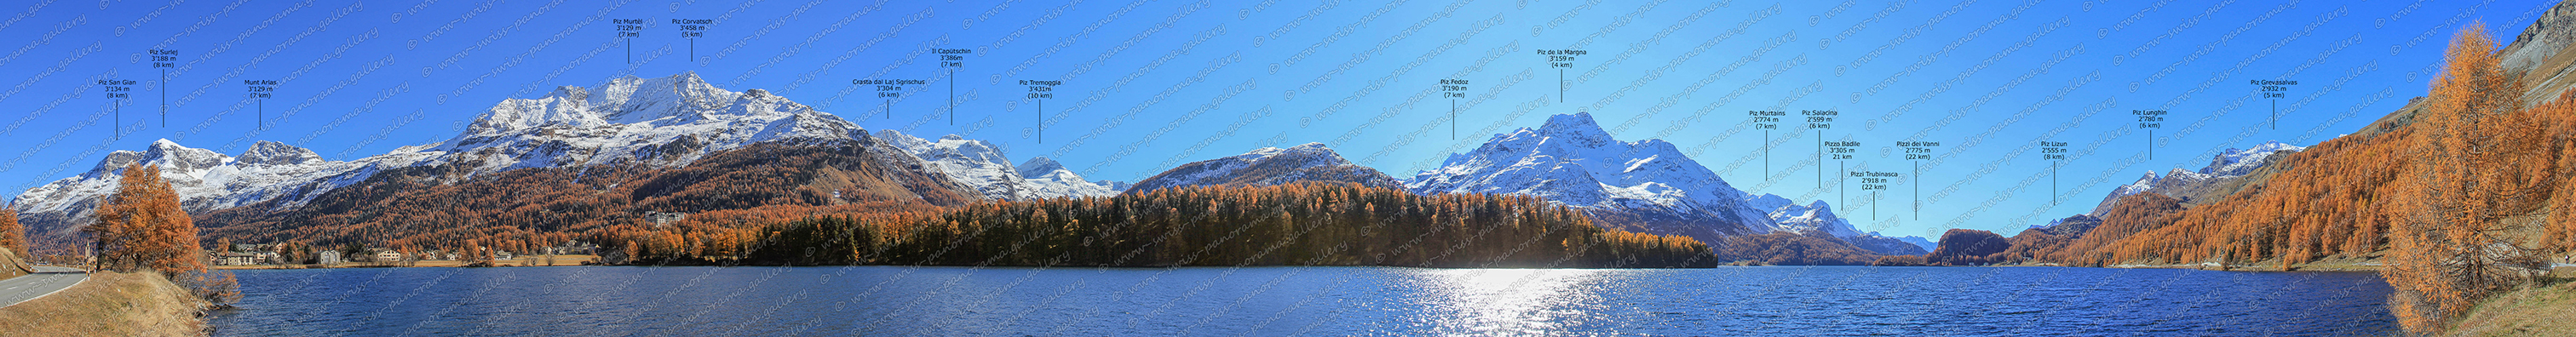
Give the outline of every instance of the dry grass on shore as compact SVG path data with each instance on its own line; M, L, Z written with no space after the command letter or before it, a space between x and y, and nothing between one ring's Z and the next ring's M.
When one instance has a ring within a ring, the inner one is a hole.
M0 336L204 336L204 326L199 314L206 303L189 295L186 290L156 273L93 273L87 281L57 293L0 309Z
M2550 285L2524 288L2490 298L2471 310L2467 316L2452 325L2450 330L2436 335L2449 336L2576 336L2576 281L2563 278L2546 282Z

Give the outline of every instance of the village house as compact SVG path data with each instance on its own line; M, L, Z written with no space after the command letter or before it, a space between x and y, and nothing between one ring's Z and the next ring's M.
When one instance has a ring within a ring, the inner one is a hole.
M657 212L649 211L644 213L646 220L656 228L660 228L672 223L686 219L687 213L677 212Z
M332 264L344 262L341 252L334 250L322 250L316 253L317 257L316 262L320 264Z
M261 257L256 254L229 251L216 254L216 264L226 266L240 266L257 264L261 261Z

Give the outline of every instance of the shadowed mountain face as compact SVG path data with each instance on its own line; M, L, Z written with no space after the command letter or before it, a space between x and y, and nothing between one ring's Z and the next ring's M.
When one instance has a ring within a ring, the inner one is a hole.
M1927 262L1936 265L1979 265L1998 262L1988 256L2004 252L2012 246L2010 240L1991 232L1967 229L1951 229L1942 236L1939 247L1925 257Z

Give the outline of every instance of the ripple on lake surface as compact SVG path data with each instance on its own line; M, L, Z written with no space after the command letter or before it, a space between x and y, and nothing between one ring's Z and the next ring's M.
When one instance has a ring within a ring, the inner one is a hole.
M756 335L1594 335L1607 333L1673 335L2348 335L2380 334L2396 328L2381 303L2390 290L2374 273L2232 272L2160 269L1860 267L1739 267L1700 269L1442 269L1356 267L1140 268L992 268L867 266L863 267L671 267L415 268L238 271L246 296L238 309L209 317L218 336L300 335L574 335L717 336Z

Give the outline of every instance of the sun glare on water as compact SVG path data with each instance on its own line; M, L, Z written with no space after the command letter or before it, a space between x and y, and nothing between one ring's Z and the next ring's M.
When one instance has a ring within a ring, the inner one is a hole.
M1424 297L1422 305L1434 312L1431 330L1443 335L1518 335L1543 334L1548 331L1561 331L1570 324L1581 324L1593 307L1601 305L1600 298L1590 291L1607 271L1591 269L1461 269L1432 271L1421 276L1430 295Z

